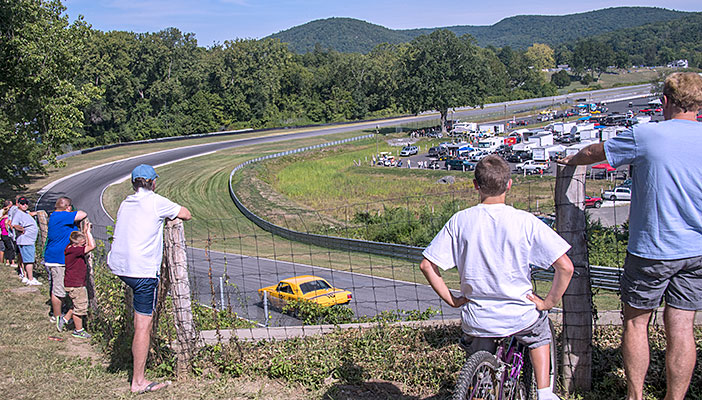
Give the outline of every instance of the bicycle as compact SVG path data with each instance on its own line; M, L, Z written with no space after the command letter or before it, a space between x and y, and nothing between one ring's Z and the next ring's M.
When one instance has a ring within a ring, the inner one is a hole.
M469 356L460 371L452 400L537 400L536 383L529 357L528 349L512 336L498 340L496 352L493 354L487 351L478 351ZM552 324L549 320L553 341L550 347L550 386L554 390L557 371L555 341L555 336ZM463 346L467 353L468 348Z

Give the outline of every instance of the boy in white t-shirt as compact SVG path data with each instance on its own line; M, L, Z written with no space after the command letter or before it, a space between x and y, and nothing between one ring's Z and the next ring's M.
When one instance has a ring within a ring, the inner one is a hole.
M573 265L566 253L570 247L558 234L533 215L506 205L505 197L512 184L510 167L500 156L492 155L482 159L476 166L474 184L480 195L482 203L454 214L424 251L420 268L432 287L445 302L455 308L462 307L462 331L471 351L494 349L494 339L513 335L521 342L528 346L537 382L539 400L558 399L549 386L549 345L552 340L546 312L559 302L569 283L573 272ZM552 287L543 300L532 293L531 265L547 268L553 264L555 271ZM458 297L450 292L438 269L447 270L457 266L460 277L461 293Z

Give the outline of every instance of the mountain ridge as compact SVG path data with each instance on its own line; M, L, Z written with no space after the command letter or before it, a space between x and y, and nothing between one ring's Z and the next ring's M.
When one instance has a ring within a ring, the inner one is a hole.
M671 10L657 7L612 7L579 13L562 15L518 15L505 18L492 25L459 25L429 28L399 29L395 30L376 24L348 17L334 17L311 21L268 36L289 44L291 50L297 53L313 51L315 47L351 53L368 53L377 45L383 43L398 44L408 42L420 35L427 34L439 29L447 29L458 35L471 34L480 47L492 46L499 47L510 46L517 49L523 49L535 43L545 43L553 46L577 39L653 23L673 20L695 13Z

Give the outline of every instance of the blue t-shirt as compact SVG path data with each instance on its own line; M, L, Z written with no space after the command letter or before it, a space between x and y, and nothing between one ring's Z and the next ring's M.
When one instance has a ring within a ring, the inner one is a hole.
M44 256L46 262L50 263L65 264L65 258L64 251L70 242L70 233L79 229L75 224L75 219L77 212L61 211L55 211L49 216L48 226L47 241Z
M637 256L650 259L667 260L693 257L702 255L702 161L702 123L679 119L672 119L658 123L640 124L605 142L604 146L607 160L614 167L628 164L632 165L632 197L630 211L628 251Z

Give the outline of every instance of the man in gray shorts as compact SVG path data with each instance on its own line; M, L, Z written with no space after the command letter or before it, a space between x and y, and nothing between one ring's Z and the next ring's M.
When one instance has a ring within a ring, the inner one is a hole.
M696 350L693 329L695 311L702 309L702 164L699 160L702 149L702 124L696 121L696 115L702 107L702 77L696 73L672 73L665 81L662 99L665 122L640 124L605 142L591 145L558 162L569 165L586 165L606 160L614 167L630 164L633 168L628 251L621 283L624 319L623 325L622 350L627 381L628 399L642 399L644 381L649 364L648 327L652 311L665 301L664 319L667 343L666 356L667 399L684 399L696 361Z

